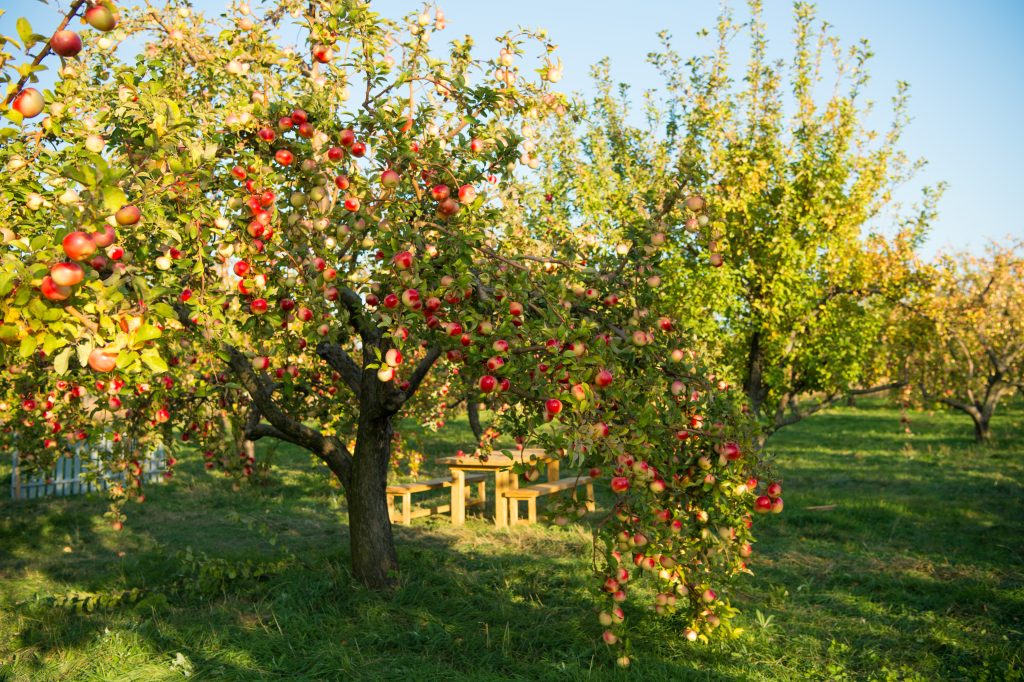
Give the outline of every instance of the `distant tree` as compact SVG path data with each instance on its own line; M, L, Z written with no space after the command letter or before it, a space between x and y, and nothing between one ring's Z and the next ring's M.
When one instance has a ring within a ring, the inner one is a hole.
M909 161L898 146L907 121L907 84L898 83L891 127L881 134L865 126L870 104L863 95L871 53L865 41L845 50L824 24L817 28L813 6L800 2L794 7L796 51L789 67L769 60L760 2L753 1L747 24L737 24L727 9L718 19L716 52L684 62L663 33L663 49L649 56L665 78L664 90L644 93L640 111L631 111L628 86L614 87L607 62L594 69L598 93L577 120L560 120L545 155L545 186L552 204L538 204L534 210L562 227L564 241L592 239L624 254L630 263L616 277L658 279L663 304L675 323L699 336L708 350L719 353L743 387L751 408L772 431L850 396L883 390L899 384L878 365L879 339L885 335L892 308L920 284L914 273L915 253L932 218L942 187L926 190L919 211L900 219L888 236L869 228L884 221L895 189L913 175L921 163ZM705 191L713 210L706 218L689 215L675 186L680 179ZM746 76L740 84L730 77L730 44L745 29L751 48ZM656 250L670 255L652 262ZM832 93L821 103L820 92Z
M991 243L982 257L966 253L941 257L936 264L935 286L906 319L906 326L896 352L906 359L910 377L926 402L937 402L967 414L973 420L976 439L984 442L991 438L991 422L1000 401L1017 391L1024 390L1024 242L1014 241L1003 244Z

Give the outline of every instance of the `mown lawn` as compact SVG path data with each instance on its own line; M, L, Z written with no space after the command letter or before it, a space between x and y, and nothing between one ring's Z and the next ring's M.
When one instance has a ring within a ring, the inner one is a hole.
M599 632L588 587L590 538L586 527L532 527L500 532L481 519L453 531L444 518L426 519L397 530L403 570L397 590L385 597L349 585L342 500L304 455L281 449L277 483L233 493L227 481L186 466L170 485L154 487L120 534L108 529L98 498L0 504L0 680L282 680L699 679L722 680L994 680L1024 679L1024 407L1003 412L994 426L1000 442L982 449L972 444L969 420L942 413L912 415L914 434L902 434L896 410L872 405L823 414L782 432L769 442L785 485L786 513L762 522L753 577L742 583L745 636L730 643L694 646L653 620L634 629L634 664L628 672L616 670L596 636ZM51 598L74 592L112 596L135 587L139 595L85 614L53 604ZM447 454L466 442L466 424L456 422L437 435L430 456Z

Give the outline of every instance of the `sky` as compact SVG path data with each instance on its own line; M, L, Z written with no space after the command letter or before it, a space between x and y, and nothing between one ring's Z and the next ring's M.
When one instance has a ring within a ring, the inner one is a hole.
M845 45L867 38L875 54L869 69L873 77L865 95L876 102L876 115L869 122L884 130L888 103L901 79L911 87L910 115L914 118L905 132L902 147L911 158L925 158L928 166L895 198L909 207L916 201L921 185L949 183L925 249L927 256L941 250L964 249L980 252L988 240L1011 236L1024 239L1024 221L1017 214L1014 196L1024 188L1024 70L1024 0L820 0L817 17L830 23ZM699 28L712 27L719 8L718 0L635 0L631 2L596 0L516 0L512 2L445 0L440 3L448 19L448 40L469 32L484 47L490 38L518 25L547 28L565 65L563 89L590 92L589 67L603 57L611 58L614 80L631 83L636 92L659 86L659 76L646 61L646 54L657 47L657 33L664 28L674 36L676 48L685 56L707 53L712 44L695 36ZM56 7L66 7L70 0L49 0L49 7L35 0L0 0L0 33L12 34L15 15L26 15L38 32L56 21ZM792 50L792 3L787 0L764 0L771 56L788 57ZM408 0L374 0L374 9L395 19L423 5ZM194 0L195 8L218 14L227 0ZM745 3L732 1L738 19L746 18ZM260 0L249 0L256 9Z

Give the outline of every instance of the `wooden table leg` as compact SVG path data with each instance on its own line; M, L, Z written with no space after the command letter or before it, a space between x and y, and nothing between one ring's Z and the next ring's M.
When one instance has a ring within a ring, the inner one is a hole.
M453 483L451 489L451 517L453 525L463 525L465 521L465 471L460 469L451 469L453 479Z
M560 474L560 462L558 459L548 460L546 464L547 470L547 482L555 482L559 480Z
M497 527L502 528L508 525L509 512L508 507L508 499L504 494L509 488L509 472L506 470L495 470L495 523Z

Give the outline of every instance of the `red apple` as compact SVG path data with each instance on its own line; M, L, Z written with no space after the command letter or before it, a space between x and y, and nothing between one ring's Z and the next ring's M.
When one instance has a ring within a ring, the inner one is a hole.
M608 369L601 369L595 377L595 384L599 387L603 388L609 386L613 381L613 375Z
M14 110L19 112L25 118L32 118L40 114L44 107L44 99L40 92L34 88L25 88L15 97L11 105Z
M546 410L549 414L555 415L559 414L562 410L562 402L558 399L551 398L547 400L545 404Z
M366 147L365 143L361 142L354 142L351 146L350 151L353 156L358 157L363 157L366 152Z
M88 358L88 365L95 371L104 373L112 371L116 365L117 352L110 353L105 349L97 348L92 350Z
M611 480L611 487L614 492L621 493L629 489L630 483L629 479L625 477L613 477Z
M111 225L104 225L104 228L100 231L94 232L91 236L95 245L99 248L105 248L113 244L116 238L116 231Z
M291 164L294 160L294 156L289 150L283 149L279 149L275 154L275 159L280 165L287 166Z
M497 381L493 375L485 375L480 378L479 383L480 390L485 393L493 392L497 384Z
M340 143L343 147L350 148L352 147L355 141L355 132L351 129L345 129L340 133L339 138Z
M381 184L385 187L391 188L397 186L401 179L399 174L391 168L383 172L381 176Z
M772 498L776 498L780 496L782 491L782 487L780 483L776 482L772 482L768 487L766 492L768 496Z
M396 269L401 270L407 270L412 266L413 256L411 252L407 251L403 251L396 254L393 259Z
M58 263L51 268L50 277L55 285L59 287L69 287L77 284L84 278L84 270L76 263Z
M45 276L40 285L40 290L44 297L52 301L63 301L70 297L72 292L70 286L57 284L50 276Z
M68 257L74 260L84 260L90 257L96 250L97 246L92 236L83 231L74 231L65 236L62 243L64 250Z
M252 301L250 305L251 311L255 314L262 314L267 312L268 306L266 299L259 298Z
M65 58L77 56L82 49L82 42L80 37L74 31L66 30L59 30L54 33L50 40L50 45L54 52L60 56Z
M756 499L754 508L757 513L767 513L772 511L772 500L767 496L760 496Z
M116 19L110 9L102 5L97 5L85 11L84 18L89 25L98 30L104 32L110 32L116 25Z

